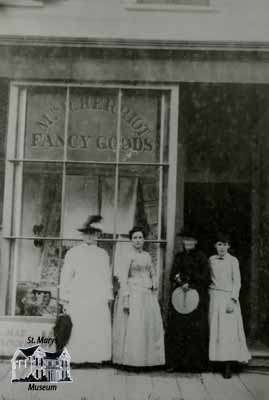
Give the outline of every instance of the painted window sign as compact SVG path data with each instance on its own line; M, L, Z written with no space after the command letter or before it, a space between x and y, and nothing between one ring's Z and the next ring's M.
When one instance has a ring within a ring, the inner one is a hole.
M67 106L65 92L61 89L53 90L41 88L29 90L27 104L26 127L25 158L40 159L62 160L65 146L67 150L67 159L75 161L109 161L113 162L116 160L117 144L119 140L119 161L144 162L158 162L159 147L158 138L158 117L159 97L155 94L138 94L134 92L123 93L120 113L121 135L117 138L118 104L118 98L117 93L109 90L96 90L85 88L74 89L70 91L69 101ZM65 137L65 129L66 117L68 121L67 135Z

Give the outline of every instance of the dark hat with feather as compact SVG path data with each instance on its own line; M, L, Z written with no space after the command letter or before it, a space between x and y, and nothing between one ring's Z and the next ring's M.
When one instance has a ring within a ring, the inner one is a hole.
M102 217L101 215L92 215L88 217L88 218L81 228L78 229L79 232L85 233L92 234L96 232L102 232L103 230L103 226L101 222L103 218Z

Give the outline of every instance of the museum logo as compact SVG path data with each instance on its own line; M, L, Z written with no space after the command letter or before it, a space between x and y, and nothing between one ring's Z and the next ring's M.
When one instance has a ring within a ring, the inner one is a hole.
M71 358L66 348L61 351L55 352L47 352L39 345L23 348L17 348L11 360L12 368L12 374L11 381L12 383L23 382L29 383L28 390L57 390L57 383L73 382L72 381L70 370L70 364ZM54 383L54 385L46 385L45 383Z

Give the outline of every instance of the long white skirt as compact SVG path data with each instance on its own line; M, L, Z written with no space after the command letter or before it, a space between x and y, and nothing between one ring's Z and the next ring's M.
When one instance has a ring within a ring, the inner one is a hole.
M120 294L116 301L113 328L113 354L112 358L114 363L123 365L136 366L155 366L165 364L164 339L164 335L162 319L159 305L157 297L150 289L139 287L134 285L130 287L129 302L129 314L123 311L123 304L124 306L123 296Z
M241 310L239 302L235 304L234 312L230 313L226 313L226 307L232 295L228 292L213 290L209 290L210 297L209 318L210 331L209 352L209 359L212 361L236 361L246 363L251 357L246 344L246 339L244 331Z
M73 301L70 310L70 315L72 320L73 326L70 339L67 345L67 348L71 357L71 362L80 363L86 362L97 363L104 361L111 360L111 317L107 300L105 299L92 298L88 299L87 293L78 294L76 301Z

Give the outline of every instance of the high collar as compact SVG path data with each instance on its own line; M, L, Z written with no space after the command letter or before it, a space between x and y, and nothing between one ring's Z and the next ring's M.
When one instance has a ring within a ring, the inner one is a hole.
M97 246L97 242L95 241L84 241L83 243L87 246Z
M218 260L224 260L229 257L228 253L226 253L226 254L222 256L218 254L214 257Z
M142 254L144 250L142 249L144 248L140 249L136 249L134 246L133 248L134 252L140 254Z

